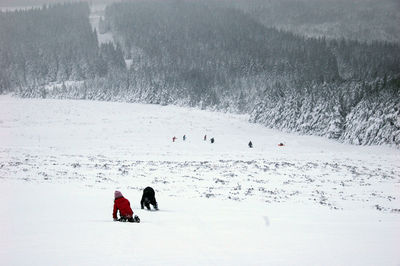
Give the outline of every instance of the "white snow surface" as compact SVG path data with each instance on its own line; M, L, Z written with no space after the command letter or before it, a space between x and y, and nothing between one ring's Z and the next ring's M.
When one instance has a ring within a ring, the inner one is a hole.
M0 256L1 265L400 265L400 150L383 146L351 146L322 138L284 133L247 122L248 117L179 107L108 102L15 98L7 96L0 96ZM141 219L140 224L114 222L112 218L113 194L118 188L130 202L133 210ZM148 185L155 189L160 211L140 210L141 190ZM252 140L254 149L248 148L247 143ZM213 144L209 142L211 136L217 141ZM276 146L281 142L285 143L283 147ZM186 133L187 141L181 140ZM202 140L206 133L207 141Z

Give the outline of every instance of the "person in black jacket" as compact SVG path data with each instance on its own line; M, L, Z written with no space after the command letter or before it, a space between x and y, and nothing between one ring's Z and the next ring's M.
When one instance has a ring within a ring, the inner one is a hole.
M156 210L158 210L158 205L155 197L155 193L154 189L150 187L146 187L143 191L143 193L141 201L141 209L145 209L144 208L145 205L147 209L150 210L150 204L154 206L152 207Z

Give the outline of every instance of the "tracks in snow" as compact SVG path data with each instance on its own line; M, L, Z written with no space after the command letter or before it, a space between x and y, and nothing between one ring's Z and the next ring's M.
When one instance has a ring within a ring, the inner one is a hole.
M308 162L304 161L234 160L199 161L141 161L115 160L101 155L95 156L85 156L61 155L44 157L26 154L20 156L3 159L0 164L0 179L24 180L31 182L52 182L57 183L72 182L107 189L111 187L122 187L127 189L140 190L145 186L151 184L160 193L175 197L185 197L189 198L202 197L241 201L251 198L269 203L294 201L322 205L334 209L342 209L351 201L356 208L365 207L387 212L399 212L398 206L399 198L394 187L400 183L400 167L394 167L362 166L359 162L343 161L326 162L322 161ZM5 150L0 153L5 155Z

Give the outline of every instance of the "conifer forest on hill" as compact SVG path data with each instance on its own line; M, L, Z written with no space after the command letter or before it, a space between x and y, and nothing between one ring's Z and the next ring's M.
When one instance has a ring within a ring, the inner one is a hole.
M393 26L400 20L396 1L385 0L378 8L368 0L360 0L355 3L336 2L313 6L320 0L282 1L163 1L153 0L110 3L106 7L96 28L90 22L91 6L85 2L47 5L30 9L0 12L0 92L26 97L60 98L134 102L197 107L198 108L250 114L250 121L281 130L328 137L355 144L390 144L398 146L400 142L400 58L399 34ZM112 34L113 42L101 42L98 36L105 33ZM278 15L287 10L285 17ZM363 23L367 16L369 23Z

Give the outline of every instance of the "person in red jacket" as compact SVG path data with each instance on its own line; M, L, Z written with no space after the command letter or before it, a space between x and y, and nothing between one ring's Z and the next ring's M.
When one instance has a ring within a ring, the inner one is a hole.
M123 197L123 196L121 192L119 191L115 191L114 196L115 197L113 211L113 217L114 221L119 221L124 222L128 221L129 222L135 222L139 223L140 221L139 217L136 215L133 216L133 212L130 206L130 201ZM117 213L119 210L120 217L118 220Z

